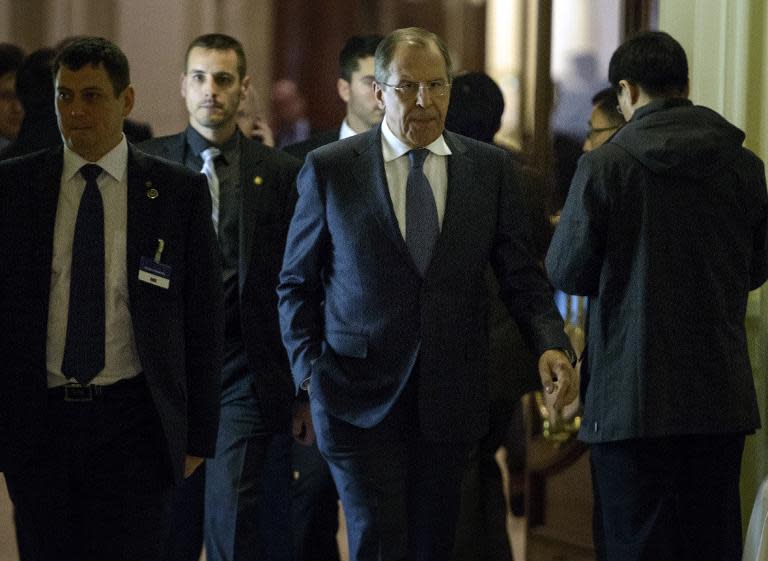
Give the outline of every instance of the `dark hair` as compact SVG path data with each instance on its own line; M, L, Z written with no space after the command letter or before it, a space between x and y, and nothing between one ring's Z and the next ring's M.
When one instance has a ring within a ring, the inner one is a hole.
M649 96L674 96L682 94L688 85L688 65L685 52L681 45L667 33L656 31L638 33L622 44L612 55L609 65L609 80L614 89L618 92L620 80L625 80L638 84Z
M22 49L16 45L8 43L0 43L0 77L10 72L16 72L22 63L24 57L24 53Z
M192 41L188 47L185 56L185 72L191 50L197 47L207 49L222 51L233 50L237 58L237 70L240 81L246 76L246 59L242 44L237 39L225 34L215 33L200 35Z
M54 86L51 74L52 65L57 53L53 48L41 48L28 55L17 71L16 82L16 93L25 110L28 111L34 107L47 106L53 107L54 91Z
M455 77L452 84L450 101L446 116L445 129L485 142L492 143L495 133L499 130L504 109L504 100L502 92L496 83L486 73L472 72Z
M448 80L452 82L453 74L452 61L446 45L439 36L425 29L416 27L398 29L392 32L383 39L377 48L374 56L375 60L375 77L377 82L386 83L389 77L389 68L396 49L401 43L408 43L426 48L433 44L437 47L444 60Z
M617 111L618 101L617 91L610 87L601 90L592 97L592 105L603 113L611 124L622 126L625 122L625 118Z
M128 61L124 53L113 43L101 37L94 37L86 36L76 38L65 45L55 58L52 65L52 71L54 76L58 73L59 69L63 66L71 70L76 71L89 64L93 67L103 66L106 71L113 88L115 97L119 96L130 84L130 74Z
M383 36L379 35L367 35L363 36L352 36L346 42L340 53L339 57L340 77L350 83L353 72L359 71L359 63L360 59L374 56L378 45L383 40Z

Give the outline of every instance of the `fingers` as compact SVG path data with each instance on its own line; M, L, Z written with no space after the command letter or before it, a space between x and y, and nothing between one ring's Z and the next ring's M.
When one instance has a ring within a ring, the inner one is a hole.
M578 377L567 358L562 352L555 350L549 350L544 352L539 361L539 374L545 391L549 394L555 394L553 409L561 410L577 398L579 389Z

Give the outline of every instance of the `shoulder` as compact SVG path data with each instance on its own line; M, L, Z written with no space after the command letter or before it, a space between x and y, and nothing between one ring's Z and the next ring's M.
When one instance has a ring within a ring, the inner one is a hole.
M313 134L308 140L284 147L282 150L286 153L298 158L303 159L311 150L338 140L340 130L337 128Z
M266 163L271 166L294 173L297 173L302 164L301 160L291 155L248 138L242 135L241 140L241 157L246 164Z
M129 147L129 171L135 170L153 177L157 177L187 181L191 180L200 181L204 181L203 176L199 172L190 169L181 164L147 152L130 144Z
M134 145L141 151L149 154L160 155L167 154L171 149L184 141L184 132L160 137L147 140Z
M62 161L62 149L58 146L57 148L45 149L20 156L0 161L0 185L7 187L17 184L28 187L33 178L43 171L48 171L51 166L58 165L60 168ZM8 189L2 189L4 192Z

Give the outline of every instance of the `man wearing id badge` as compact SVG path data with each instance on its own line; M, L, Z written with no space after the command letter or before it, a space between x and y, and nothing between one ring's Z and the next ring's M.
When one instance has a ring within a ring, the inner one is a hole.
M215 452L223 340L221 266L211 219L211 203L204 177L136 150L124 137L122 127L135 102L126 57L117 46L102 38L85 37L72 41L57 56L53 64L57 119L64 145L0 163L0 328L5 335L0 345L3 372L0 390L0 462L17 515L17 534L21 560L157 560L167 527L171 490Z

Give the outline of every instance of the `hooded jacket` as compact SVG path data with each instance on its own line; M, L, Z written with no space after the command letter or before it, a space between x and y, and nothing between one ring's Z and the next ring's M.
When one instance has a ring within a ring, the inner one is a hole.
M714 112L683 99L661 99L638 109L631 120L602 147L582 156L545 263L552 282L564 292L591 297L588 324L588 361L584 413L580 438L588 442L604 442L634 438L717 433L752 433L760 424L747 347L744 319L749 291L762 285L768 275L766 224L768 198L762 161L742 146L745 134Z

